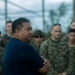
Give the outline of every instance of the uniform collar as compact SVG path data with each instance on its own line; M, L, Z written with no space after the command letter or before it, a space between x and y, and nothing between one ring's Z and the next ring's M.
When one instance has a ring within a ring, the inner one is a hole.
M60 38L58 41L54 41L51 37L50 39L51 41L57 43L61 42L60 41Z

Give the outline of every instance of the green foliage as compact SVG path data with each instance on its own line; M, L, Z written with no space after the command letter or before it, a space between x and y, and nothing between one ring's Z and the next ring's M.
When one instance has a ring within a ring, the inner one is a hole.
M57 10L50 10L49 13L49 18L52 25L55 23L58 23L59 22L61 18L65 16L67 11L67 5L65 3L61 3Z

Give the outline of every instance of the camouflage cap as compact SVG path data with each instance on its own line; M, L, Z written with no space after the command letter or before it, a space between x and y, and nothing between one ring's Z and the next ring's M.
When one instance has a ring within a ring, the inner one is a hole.
M44 33L40 30L35 30L33 33L33 37L37 36L41 36L44 37Z

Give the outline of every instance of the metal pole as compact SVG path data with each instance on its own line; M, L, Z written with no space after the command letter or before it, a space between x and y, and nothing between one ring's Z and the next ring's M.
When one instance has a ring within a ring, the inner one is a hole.
M45 31L45 0L42 0L42 17L43 27L43 31Z
M75 0L73 0L73 19L75 19Z
M5 0L5 24L7 20L7 0Z

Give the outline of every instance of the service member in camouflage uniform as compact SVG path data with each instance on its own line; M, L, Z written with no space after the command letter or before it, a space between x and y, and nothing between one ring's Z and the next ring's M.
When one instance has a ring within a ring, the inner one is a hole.
M4 34L1 41L1 46L4 48L6 48L6 46L12 35L12 21L7 21L6 24L6 28L5 26L6 32L5 36Z
M4 52L4 47L3 49L0 45L0 75L2 75L2 60Z
M67 65L67 57L66 53L67 55L67 50L61 50L61 45L60 47L61 43L60 45L61 41L60 39L61 33L61 25L59 24L54 24L52 27L50 33L51 31L51 37L49 39L42 43L40 50L40 55L45 59L49 60L50 62L51 68L48 74L49 75L64 75L65 74L64 71L65 71L67 67L66 63Z
M43 43L44 37L44 33L40 30L35 30L33 33L33 39L30 44L35 48L38 53L39 53L40 48L42 41Z
M66 72L66 75L75 75L75 29L70 29L68 34L69 40L68 38L68 42L62 42L64 45L65 46L64 49L65 51L67 48L68 52L68 69L64 72Z
M68 30L73 29L75 29L75 18L73 21L72 19L71 25L68 29ZM67 42L68 42L68 35L65 35L62 39L62 41Z

